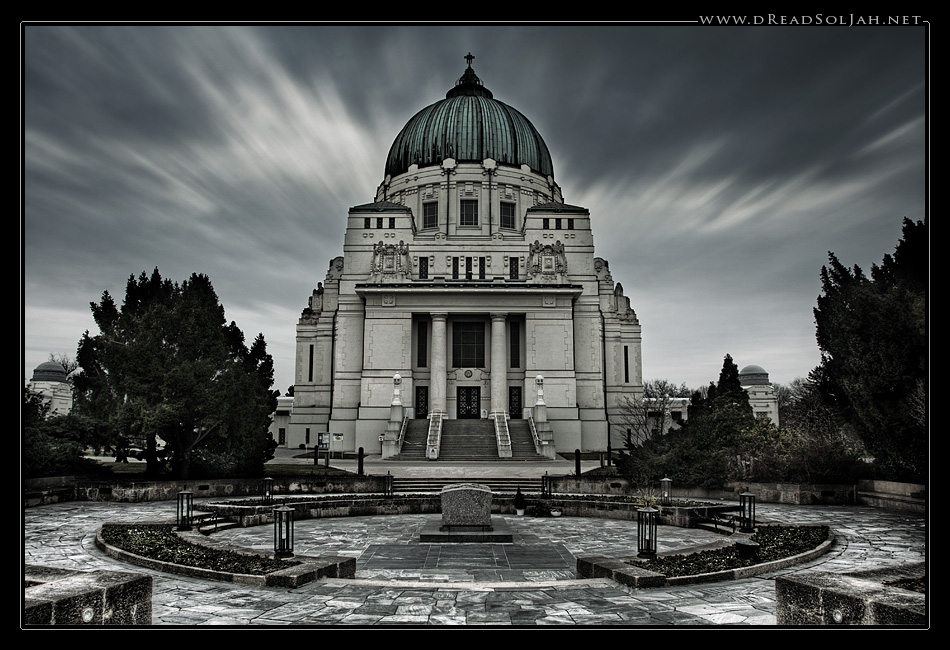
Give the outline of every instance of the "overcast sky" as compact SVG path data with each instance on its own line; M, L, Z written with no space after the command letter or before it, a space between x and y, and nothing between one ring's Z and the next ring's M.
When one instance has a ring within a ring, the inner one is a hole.
M589 208L597 255L606 259L643 325L643 375L698 387L717 379L724 355L766 368L775 383L806 375L819 361L812 310L820 291L819 271L832 250L844 264L868 267L895 249L903 218L925 219L927 50L925 27L481 26L38 26L23 28L23 218L21 223L24 379L52 353L74 355L84 330L97 331L88 306L107 290L121 303L128 277L158 267L163 276L180 282L196 271L209 275L230 320L234 320L250 341L262 331L277 367L275 386L283 392L293 381L295 324L310 294L341 250L348 207L372 202L391 143L412 114L444 97L465 68L464 54L475 54L473 68L495 97L527 115L546 141L566 203Z

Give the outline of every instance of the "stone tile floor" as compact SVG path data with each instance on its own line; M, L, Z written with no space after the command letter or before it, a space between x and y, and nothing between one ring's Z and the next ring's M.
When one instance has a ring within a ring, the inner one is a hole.
M175 503L71 503L25 509L23 542L24 562L82 570L107 569L150 573L153 577L153 624L157 626L223 625L349 625L356 626L433 625L526 626L557 625L618 626L687 625L764 626L775 625L774 577L779 573L820 570L844 572L926 560L926 517L862 507L756 505L760 518L791 523L828 523L839 539L833 551L807 564L746 580L662 589L629 590L609 580L574 580L572 558L587 554L619 556L635 554L636 528L632 522L564 517L556 519L507 518L518 537L514 545L489 545L485 548L448 548L448 544L420 544L412 539L430 515L388 516L300 521L295 526L295 551L299 554L337 553L358 558L357 579L319 581L296 589L252 587L168 575L125 564L100 553L92 541L103 522L173 521ZM261 527L217 532L218 540L266 552L272 545L271 529ZM684 548L709 541L705 532L663 526L658 535L661 550Z

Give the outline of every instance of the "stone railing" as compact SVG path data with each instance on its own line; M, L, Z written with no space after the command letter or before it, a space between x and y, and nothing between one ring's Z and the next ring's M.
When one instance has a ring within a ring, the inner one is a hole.
M510 434L507 421L508 415L503 411L495 411L490 416L494 421L494 427L499 458L510 458L512 455Z
M396 454L401 453L402 448L404 441L406 432L410 418L411 417L407 414L404 418L402 423L396 445Z
M426 457L430 459L437 459L440 451L442 424L444 413L440 410L436 409L429 413L430 422L426 446Z
M529 415L527 418L529 428L531 433L532 439L535 449L538 454L542 454L543 452L541 442L537 430L533 416Z

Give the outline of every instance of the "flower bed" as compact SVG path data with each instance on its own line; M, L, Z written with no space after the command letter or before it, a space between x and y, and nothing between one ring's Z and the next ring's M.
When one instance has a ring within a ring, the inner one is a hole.
M102 527L100 534L106 544L145 558L171 564L194 567L231 574L254 575L263 575L299 564L299 562L278 560L258 555L245 554L223 549L215 549L191 543L180 538L174 531L174 526L170 524L108 524Z
M725 571L779 560L815 549L827 539L829 530L826 526L766 526L761 528L749 539L759 544L755 557L745 558L741 556L736 546L700 551L688 554L668 555L641 562L632 560L627 563L670 577L675 577Z

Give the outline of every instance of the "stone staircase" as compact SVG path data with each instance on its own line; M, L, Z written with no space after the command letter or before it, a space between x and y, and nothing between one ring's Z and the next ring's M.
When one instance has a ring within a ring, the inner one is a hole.
M443 421L439 459L447 461L474 461L499 460L493 421L486 419L457 419Z
M400 453L392 457L390 460L426 460L426 444L428 435L429 419L414 419L408 421L404 441Z
M216 532L232 528L239 527L238 523L214 513L195 513L193 520L194 528L206 536Z
M519 419L508 419L509 436L511 440L512 460L531 461L543 461L550 460L542 455L537 453L531 433L529 425L527 420Z
M493 421L488 419L445 419L443 423L439 461L547 461L545 457L537 453L532 440L529 426L526 420L508 420L509 432L512 447L512 458L499 458L494 429ZM423 460L427 459L426 448L429 421L424 419L409 420L401 452L390 459L394 461L413 460Z
M394 477L392 483L394 493L439 493L443 487L463 482L485 485L491 489L494 494L514 494L519 488L524 495L539 494L543 491L541 478L518 477L510 478L492 477L488 478L468 477L461 479L457 477L444 478L428 477Z

